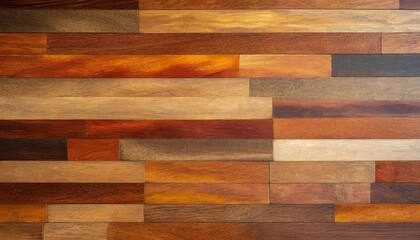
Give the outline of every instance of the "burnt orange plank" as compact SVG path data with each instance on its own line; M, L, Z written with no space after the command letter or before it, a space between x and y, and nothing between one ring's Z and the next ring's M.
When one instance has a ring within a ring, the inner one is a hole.
M338 222L420 222L420 204L350 204L346 205L335 205L335 221Z
M77 138L83 138L87 136L86 121L76 120L10 120L0 120L0 138L65 138L72 137Z
M283 118L274 120L274 130L275 138L282 139L415 139L420 138L420 118Z
M401 54L420 53L420 34L416 33L397 33L393 34L389 33L391 34L383 34L382 39L382 53L389 54ZM419 7L420 5L420 0L419 2Z
M46 204L0 204L0 222L46 222Z
M119 139L68 139L68 160L119 160Z
M47 38L46 34L12 34L0 33L0 55L12 54L16 55L21 54L25 54L29 55L34 54L45 54L47 47Z
M376 182L420 182L420 161L404 162L406 161L392 161L394 162L389 161L385 162L386 161L380 161L376 163Z

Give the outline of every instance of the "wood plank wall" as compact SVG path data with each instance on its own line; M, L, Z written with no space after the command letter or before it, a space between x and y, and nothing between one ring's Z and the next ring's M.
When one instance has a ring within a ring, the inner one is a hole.
M84 0L70 1L48 0L0 0L0 240L7 240L152 240L296 240L321 239L352 240L357 239L420 240L420 0Z

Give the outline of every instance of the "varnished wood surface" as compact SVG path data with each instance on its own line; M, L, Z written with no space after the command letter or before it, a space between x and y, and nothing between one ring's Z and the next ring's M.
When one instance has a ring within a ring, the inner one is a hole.
M0 138L0 160L62 160L67 160L67 152L66 139L55 139L53 138L49 139L45 138L35 139L10 139Z
M27 55L34 54L46 54L47 50L47 38L46 34L10 34L0 33L0 55L15 54L23 54Z
M23 240L43 240L43 225L39 223L0 223L0 235L2 239L3 240L18 240L16 239Z
M119 161L119 139L68 139L67 142L68 156L68 160L83 161L102 161L100 160Z
M0 120L0 138L68 138L72 137L77 138L83 138L87 136L87 132L86 121L80 120L50 120L52 121L44 120L29 120L25 121L19 120L14 121L12 120Z
M420 34L416 33L396 33L394 34L383 34L382 37L382 53L389 54L405 54L420 53ZM420 1L418 1L419 3L419 8L420 6Z
M0 222L6 223L9 222L46 222L47 216L46 206L42 204L0 204ZM1 237L1 232L0 235Z
M420 182L420 161L404 162L406 161L398 161L386 162L380 161L376 163L376 182Z
M138 0L121 0L117 1L111 0L75 0L71 1L49 0L27 0L23 1L17 0L3 0L0 4L0 8L9 8L16 9L14 8L33 9L138 9Z
M373 183L372 186L372 203L389 204L420 204L420 183Z
M335 205L335 222L420 222L420 205L416 204L357 204L353 205Z
M72 240L76 239L81 240L89 240L93 239L98 240L107 240L107 229L108 225L105 223L48 223L44 225L44 240Z

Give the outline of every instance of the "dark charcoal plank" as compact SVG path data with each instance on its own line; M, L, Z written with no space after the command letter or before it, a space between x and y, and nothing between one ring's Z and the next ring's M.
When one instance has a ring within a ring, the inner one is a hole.
M74 120L29 120L25 121L15 120L17 121L9 120L0 120L0 138L81 138L86 137L86 121Z
M420 76L420 55L332 55L332 77L350 77L352 76L357 77L398 77L411 77Z
M1 223L0 226L0 239L5 240L42 240L43 238L43 225L38 223Z
M397 204L420 204L420 183L373 183L371 186L371 202L374 203Z
M400 0L400 9L420 9L420 0Z
M25 203L72 204L111 204L134 203L144 203L144 184L118 183L0 183L0 203Z
M0 8L10 8L33 9L138 9L138 0L69 0L23 0L2 0L0 3Z
M2 138L4 139L0 139L0 160L67 160L67 143L66 139L6 139Z

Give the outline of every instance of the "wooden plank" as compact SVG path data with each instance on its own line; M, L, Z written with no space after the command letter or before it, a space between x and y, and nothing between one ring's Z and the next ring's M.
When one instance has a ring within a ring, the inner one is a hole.
M420 204L420 184L416 183L372 183L372 203L398 204Z
M367 100L411 100L420 99L420 78L400 78L372 77L368 78L354 77L337 77L333 78L311 78L307 79L303 78L277 78L273 79L261 78L250 79L250 96L259 97L275 97L276 100Z
M87 136L87 130L86 121L76 120L10 120L0 120L0 138L72 138L82 138Z
M48 54L156 54L160 55L169 54L176 54L180 55L185 54L368 54L381 53L381 34L373 33L209 33L191 34L187 33L183 34L163 33L155 34L48 34Z
M335 222L420 222L420 205L408 204L358 204L352 205L335 205Z
M0 235L2 240L43 240L43 225L38 223L3 223L1 224L0 225Z
M70 1L48 0L36 0L30 1L8 0L3 0L0 4L0 8L8 8L37 9L138 9L138 0L117 0L119 1L111 0L84 0Z
M46 214L47 214L46 210L46 206L41 204L0 204L0 222L46 222L47 219ZM1 237L1 232L0 235Z
M382 53L391 54L407 54L420 53L420 34L416 33L396 33L394 34L383 34L382 37ZM419 9L420 7L420 1L418 1L419 3Z
M182 161L197 160L201 161L222 160L239 160L262 161L267 161L272 160L272 140L266 139L262 140L246 139L216 139L212 140L200 139L188 140L146 139L120 139L121 160L133 160L156 161Z
M420 161L406 162L400 161L386 162L382 161L378 161L376 164L376 182L420 182Z
M66 139L10 139L0 138L0 160L36 160L40 159L43 160L67 160L67 152Z
M416 32L420 31L420 13L416 11L386 10L359 10L355 11L343 10L270 10L203 10L199 11L189 10L140 10L140 33L226 33L230 32L234 33L291 32Z
M31 183L45 183L49 182L60 183L143 183L145 178L144 173L144 162L103 162L97 161L93 162L61 161L0 161L0 182L9 183L17 183L22 182Z
M227 70L237 70L239 62L239 56L233 55L161 55L157 56L139 55L24 55L22 56L0 56L0 61L4 62L0 67L0 77L21 77L26 78L30 77L49 78L112 78L116 77L120 78L169 77L209 77Z
M274 137L280 139L416 139L420 138L420 118L283 118L274 120Z
M44 227L44 240L75 240L73 239L82 240L93 240L91 239L100 240L107 240L107 231L108 223L47 223Z
M369 183L356 183L352 184L270 184L270 203L279 204L328 204L351 203L370 203L370 196L371 192Z
M26 203L71 204L115 204L132 203L134 204L143 203L144 199L144 184L132 183L0 183L0 203Z
M14 34L0 33L0 54L5 55L9 54L11 55L24 54L28 55L33 54L46 54L47 48L47 38L46 34Z
M359 183L375 182L375 162L270 162L270 183Z
M343 77L413 77L420 76L420 55L332 55L332 76Z
M88 134L88 138L139 138L158 139L162 138L169 139L245 139L251 138L256 139L269 139L273 138L273 122L270 118L265 120L92 120L87 122Z
M364 161L373 161L414 160L418 160L420 155L420 139L395 139L390 140L386 139L378 139L358 140L354 139L350 140L315 139L313 140L274 140L274 160L279 161Z
M119 139L67 139L68 148L68 160L87 161L91 160L98 161L104 160L117 161L119 160Z
M0 18L3 20L0 26L0 32L24 32L107 32L138 32L138 10L43 10L33 9L29 10L11 9L2 9L0 12Z
M204 222L319 222L334 222L334 205L266 205L146 205L144 210L145 218L145 222L189 222L193 223Z
M72 119L131 120L137 119L148 120L191 120L244 119L270 119L272 115L272 102L271 98L227 97L220 98L200 97L179 97L175 98L155 97L118 97L114 98L106 97L55 97L51 98L41 97L0 97L0 118L4 120L21 120L52 119L56 120L65 119Z
M146 182L157 183L268 183L269 179L269 164L265 162L146 162Z
M81 78L63 78L59 79L59 88L57 84L58 79L52 78L4 78L0 80L0 95L10 97L249 97L249 86L248 79L237 78L199 78L160 78L156 79L152 78L91 78L87 79Z
M273 102L273 117L278 118L343 118L366 117L420 117L420 103L417 101L335 101L331 100L325 101L318 100L298 101L289 101L277 100Z
M420 1L418 0L400 0L400 9L420 9Z
M148 183L145 187L145 203L150 204L264 204L269 203L269 188L268 184L204 184L200 183L194 184L172 183Z
M131 204L102 204L98 205L78 204L60 204L56 205L48 205L48 221L51 222L143 222L143 205Z

